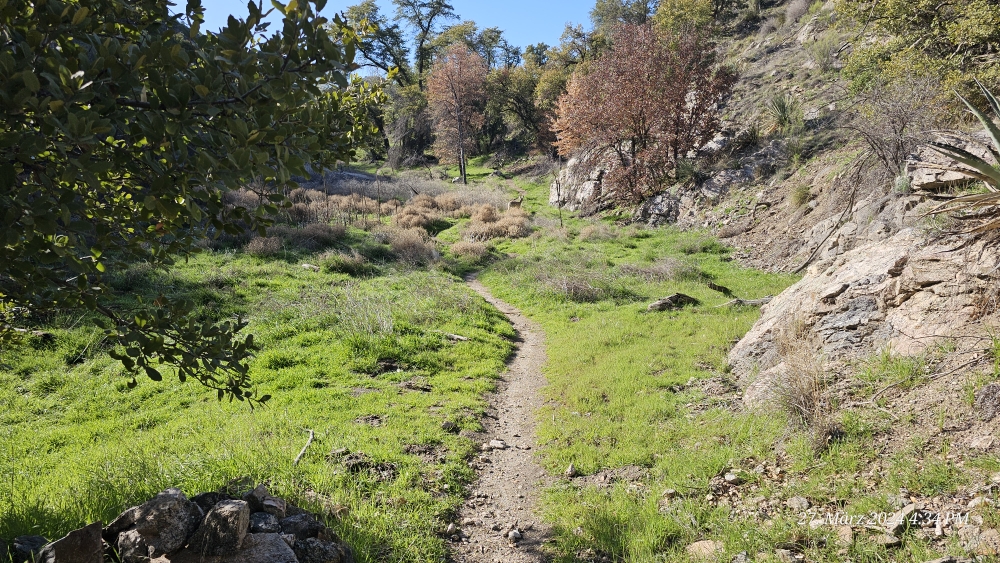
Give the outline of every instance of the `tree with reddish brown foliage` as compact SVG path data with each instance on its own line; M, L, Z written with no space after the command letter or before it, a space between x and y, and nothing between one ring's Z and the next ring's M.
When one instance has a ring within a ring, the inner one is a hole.
M486 94L487 67L482 58L462 43L456 43L449 47L435 62L428 80L428 101L434 124L436 154L447 162L452 155L457 162L462 182L467 184L466 171L466 155L475 144L475 132L482 127L484 119L483 110Z
M560 97L555 131L558 135L557 147L564 156L577 152L592 165L611 156L613 163L605 177L606 190L602 195L617 203L636 203L661 191L668 180L675 177L678 160L712 139L719 126L719 105L728 94L735 80L734 74L716 64L714 48L705 34L694 29L665 34L650 24L620 26L615 32L611 48L590 65L586 74L578 73L571 79L567 93Z

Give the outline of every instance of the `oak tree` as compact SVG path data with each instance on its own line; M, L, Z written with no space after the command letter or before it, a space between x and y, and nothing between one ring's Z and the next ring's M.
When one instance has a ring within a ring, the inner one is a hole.
M437 31L438 27L443 20L453 19L457 17L451 4L445 0L392 0L396 7L396 20L408 23L413 29L415 46L414 51L417 80L420 90L424 89L424 74L431 66L433 52L430 48L430 43Z
M294 185L291 177L306 175L306 164L318 170L352 158L358 142L370 133L366 108L381 96L362 81L351 81L357 34L337 17L331 22L317 15L326 1L291 0L287 5L275 4L284 16L277 32L265 37L264 11L252 2L245 22L231 17L220 33L203 33L200 0L189 0L184 14L172 15L168 0L0 0L0 279L0 343L22 332L25 312L42 315L56 311L84 311L118 345L113 354L129 372L160 381L162 365L172 366L181 381L191 378L229 398L259 403L268 398L254 395L246 364L256 348L252 335L242 336L243 319L199 319L191 302L168 294L125 310L110 305L108 275L138 262L163 267L198 250L205 238L252 228L261 231L285 201L279 189ZM225 205L225 194L251 182L271 186L270 204L253 211Z

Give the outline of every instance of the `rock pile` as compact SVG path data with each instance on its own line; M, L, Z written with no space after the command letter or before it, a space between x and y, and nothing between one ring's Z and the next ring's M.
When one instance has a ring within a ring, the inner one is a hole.
M63 538L51 543L39 536L17 537L8 550L12 563L38 562L55 563L102 563L107 560L131 563L354 563L353 550L313 515L270 494L263 484L241 495L232 495L221 492L203 493L189 499L178 489L165 490L144 504L128 509L105 528L96 523L72 532Z

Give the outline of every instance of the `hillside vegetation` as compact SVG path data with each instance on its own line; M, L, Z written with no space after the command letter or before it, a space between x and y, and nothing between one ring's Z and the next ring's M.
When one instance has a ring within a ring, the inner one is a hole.
M49 6L45 22L91 67L73 75L63 54L47 52L66 84L35 82L35 39L0 57L6 97L35 156L21 158L16 141L2 145L18 168L0 178L19 189L0 195L6 209L0 270L0 547L25 534L56 538L93 521L106 522L170 486L193 493L264 483L276 494L319 515L366 563L453 561L455 543L493 532L524 557L557 562L957 562L1000 555L1000 443L1000 350L995 238L999 138L990 149L991 117L975 108L996 106L1000 6L984 0L956 4L881 0L597 0L590 27L567 25L559 45L512 46L501 30L462 20L449 3L394 0L391 15L372 0L349 6L328 30L307 1L283 7L292 36L255 44L259 13L218 35L199 32L196 4L164 26L167 3L151 1L122 24L175 76L159 106L148 100L142 76L132 84L144 97L122 102L106 75L98 86L123 129L138 116L169 116L135 138L102 128L82 80L101 71L95 52L69 39L71 30L102 38L106 23L80 1L62 13ZM534 500L544 535L537 549L502 530L460 520L463 506L474 509L476 478L489 462L496 402L521 341L508 318L467 286L470 275L542 328L546 355L544 383L535 436L516 436L546 474L545 487L515 491ZM235 45L255 81L233 85L232 99L189 84L211 50ZM0 3L3 36L32 36L25 3ZM96 133L131 151L120 171L100 160ZM50 139L43 131L63 109L91 124ZM188 138L202 140L226 166L195 157ZM71 171L63 153L91 159ZM649 304L669 296L680 299L657 310ZM174 185L158 165L191 183ZM212 143L220 127L237 133Z

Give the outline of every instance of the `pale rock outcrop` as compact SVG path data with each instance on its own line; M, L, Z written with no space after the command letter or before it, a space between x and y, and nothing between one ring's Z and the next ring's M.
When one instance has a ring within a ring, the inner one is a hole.
M934 242L921 230L908 228L881 242L865 244L812 267L805 277L762 307L762 317L729 353L729 361L745 392L747 406L765 404L772 400L777 384L790 368L783 363L775 337L783 332L797 331L820 358L832 360L866 357L885 345L900 354L915 354L944 337L955 333L971 322L978 296L991 282L990 275L1000 261L1000 250L981 241L958 250L961 240L950 239Z
M911 156L906 165L906 171L912 190L940 190L969 182L969 178L962 174L947 169L958 165L953 159L942 154L926 145L921 145L918 149L916 154ZM940 132L934 136L935 141L955 146L992 163L996 162L988 148L991 142L985 131L969 135L956 132Z
M592 212L596 210L602 193L603 180L608 168L606 164L591 165L587 163L588 155L571 158L557 176L550 186L550 193L549 202L551 206L559 207L571 211Z

